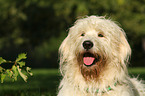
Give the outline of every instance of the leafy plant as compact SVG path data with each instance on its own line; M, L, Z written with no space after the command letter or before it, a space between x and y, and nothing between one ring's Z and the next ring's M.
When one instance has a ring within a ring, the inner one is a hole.
M25 64L25 62L21 60L23 60L27 58L25 53L20 53L22 54L19 54L15 61L8 61L4 59L1 57L0 56L0 77L1 83L3 83L5 78L8 77L9 77L13 80L11 81L17 81L17 78L19 74L23 79L26 83L27 82L28 76L25 74L29 74L31 76L34 74L32 73L31 72L31 68L30 67L26 67ZM6 67L7 65L6 64L12 64L12 67L9 69L5 68L1 66L3 63Z

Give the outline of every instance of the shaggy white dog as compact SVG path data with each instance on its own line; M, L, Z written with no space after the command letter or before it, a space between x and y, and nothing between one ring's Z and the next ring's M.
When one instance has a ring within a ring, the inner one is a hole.
M143 84L135 78L130 78L128 74L127 66L128 60L131 54L131 49L126 39L126 37L124 31L116 24L110 20L108 20L103 17L102 17L91 16L86 18L80 19L75 22L74 26L70 28L69 33L65 40L62 43L59 50L60 56L60 70L62 74L63 78L60 84L58 96L145 96L145 89Z

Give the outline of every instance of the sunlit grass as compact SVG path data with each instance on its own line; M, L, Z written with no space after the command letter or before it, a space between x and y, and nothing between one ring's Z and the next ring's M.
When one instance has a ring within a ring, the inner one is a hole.
M12 81L8 79L7 78L3 84L0 84L0 96L56 96L58 86L61 78L59 73L58 69L33 69L32 71L34 75L32 76L34 77L29 77L28 82L26 83L23 81L21 77L19 77L17 82L10 82ZM141 79L141 77L144 81L145 79L145 75L144 77L145 72L145 68L129 68L129 72L132 77L137 77L139 73L139 79Z
M145 67L141 67L139 68L129 68L129 73L134 73L137 74L135 73L141 74L145 74Z
M14 82L12 82L8 79L7 78L3 84L0 84L0 96L43 96L41 95L46 96L56 96L57 89L59 81L60 81L60 77L57 69L50 69L52 70L46 69L36 69L32 70L32 71L34 75L31 78L30 76L27 83L23 81L21 77L18 78L18 81Z
M138 77L138 79L143 80L145 80L145 67L140 67L142 68L129 68L129 72L131 77Z

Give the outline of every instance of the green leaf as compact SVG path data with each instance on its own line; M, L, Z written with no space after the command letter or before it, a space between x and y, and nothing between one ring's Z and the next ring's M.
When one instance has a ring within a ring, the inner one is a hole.
M30 67L26 67L26 69L27 73L29 73L32 77L33 73L31 72L31 68Z
M12 77L14 80L15 81L17 81L18 71L16 66L13 66L12 69L13 74Z
M6 72L10 78L11 76L12 78L13 72L8 69L7 68Z
M17 68L20 75L23 79L26 83L28 78L28 77L22 73L20 68L19 67L18 65Z
M17 60L16 58L16 62L21 61L19 60L26 59L27 58L25 53L21 53L20 55L19 53Z
M21 61L23 62L18 62L18 63L20 66L21 67L25 66L25 62Z
M1 68L0 66L0 72L4 71L3 70L2 66Z
M7 75L2 73L1 76L1 83L3 83L6 76Z
M0 58L0 64L7 62L6 61L6 60L1 57Z

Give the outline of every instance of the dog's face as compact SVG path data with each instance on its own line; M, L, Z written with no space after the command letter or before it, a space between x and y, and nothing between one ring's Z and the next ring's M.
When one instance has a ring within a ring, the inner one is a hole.
M71 26L69 33L67 37L63 42L60 48L60 52L62 61L60 60L61 64L65 62L74 62L79 68L81 72L81 73L86 80L95 79L97 79L102 71L105 70L107 66L115 66L125 67L124 63L130 54L131 52L128 42L126 40L125 35L121 28L119 27L113 22L112 21L97 17L93 16L87 18L81 19L78 20L72 28ZM121 65L116 65L114 64L115 62ZM65 63L67 64L63 66L68 66L66 65L70 63Z

